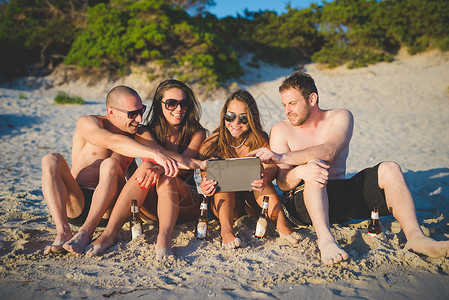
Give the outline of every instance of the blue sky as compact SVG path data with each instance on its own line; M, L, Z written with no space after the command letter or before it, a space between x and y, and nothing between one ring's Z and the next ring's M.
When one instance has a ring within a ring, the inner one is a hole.
M280 14L286 12L285 7L288 2L290 2L292 8L296 8L301 9L309 7L311 3L316 3L321 4L323 1L319 0L254 0L215 0L216 5L208 9L209 12L215 15L219 18L225 17L229 15L235 17L239 12L242 16L246 7L249 11L268 10L273 10Z

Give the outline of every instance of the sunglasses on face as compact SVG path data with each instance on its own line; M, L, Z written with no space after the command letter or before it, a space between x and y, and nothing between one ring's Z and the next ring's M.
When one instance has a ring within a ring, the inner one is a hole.
M179 101L174 99L168 99L164 102L161 103L165 104L165 108L170 111L174 111L178 106L178 104L181 108L181 110L187 110L189 106L188 101L185 99Z
M146 106L144 105L143 104L142 108L138 109L139 110L129 111L118 108L112 107L115 109L122 112L126 112L129 119L134 119L139 115L143 116L144 113L146 109Z
M237 117L237 116L235 113L231 112L226 112L224 116L225 121L230 122L234 121ZM241 114L239 115L238 116L239 122L244 125L248 124L248 118L247 114Z

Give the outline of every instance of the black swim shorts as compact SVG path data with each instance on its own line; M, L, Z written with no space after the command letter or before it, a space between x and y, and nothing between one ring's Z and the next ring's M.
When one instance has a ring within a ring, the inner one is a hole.
M380 164L373 167L364 169L349 179L333 180L329 180L326 187L329 201L329 221L334 222L343 223L352 219L363 219L370 218L370 213L374 205L378 205L379 215L390 215L386 202L384 191L378 186L378 168ZM294 225L311 225L312 223L309 215L305 206L303 194L304 184L302 181L295 189L284 193L281 199L281 203L286 216Z
M92 198L94 191L93 189L83 189L82 187L81 191L82 190L84 197L84 205L83 210L79 216L75 218L68 218L68 223L69 223L76 226L82 226L84 223L88 215L91 206ZM98 225L98 227L106 227L107 223L108 223L108 219L103 219L103 217Z

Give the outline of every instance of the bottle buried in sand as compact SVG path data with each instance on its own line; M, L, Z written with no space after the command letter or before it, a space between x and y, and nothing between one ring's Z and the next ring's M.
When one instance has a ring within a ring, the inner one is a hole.
M208 217L207 216L207 197L204 196L202 202L200 206L200 215L197 222L196 227L196 238L202 240L207 238Z
M130 224L132 239L134 239L142 235L143 234L143 230L142 221L139 214L139 208L137 205L137 200L132 200L131 203L131 209L132 215L130 220Z
M258 238L262 238L266 237L267 228L268 222L268 206L269 198L268 196L264 196L262 207L262 210L257 222L256 226L255 237Z
M368 228L368 232L370 236L376 236L383 232L382 231L379 221L379 217L378 208L377 206L374 206L373 210L371 213L371 220L370 224Z

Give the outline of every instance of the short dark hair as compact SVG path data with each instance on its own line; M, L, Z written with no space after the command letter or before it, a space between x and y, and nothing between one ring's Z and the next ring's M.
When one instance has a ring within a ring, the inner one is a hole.
M314 79L307 73L303 71L296 71L289 76L285 78L279 88L279 92L281 93L286 90L292 88L297 89L303 96L307 100L312 93L316 93L318 97L318 91L315 84Z

